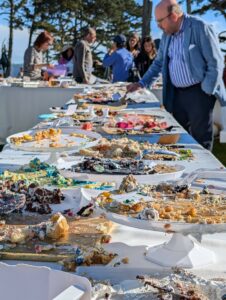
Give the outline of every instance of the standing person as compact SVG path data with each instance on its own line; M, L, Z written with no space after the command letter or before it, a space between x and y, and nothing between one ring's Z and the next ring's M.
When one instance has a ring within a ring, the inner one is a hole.
M96 38L96 32L94 28L88 27L83 30L83 33L81 41L77 42L74 49L74 64L73 75L75 79L78 83L83 83L87 84L90 83L91 75L92 77L93 64L93 60L90 46L95 42Z
M58 62L60 66L61 65L66 65L67 69L67 74L65 75L72 75L73 71L73 62L74 50L72 46L70 45L65 45L62 50L61 53L61 55Z
M50 64L44 63L43 52L47 51L52 44L54 39L50 33L46 31L44 31L39 34L34 43L33 46L28 47L25 52L24 57L24 76L27 76L34 80L37 80L42 79L41 67L45 67L51 68L54 67Z
M127 43L126 47L128 51L132 54L134 58L137 57L140 51L140 39L139 35L135 32L134 32L132 33L131 33L127 41Z
M173 113L176 120L205 148L211 149L213 138L213 110L216 98L219 100L222 106L226 106L226 94L222 78L223 66L223 62L217 38L211 26L200 19L183 13L180 7L175 0L163 0L155 7L155 15L157 24L164 32L157 56L153 63L140 81L128 86L128 91L134 91L142 87L148 86L156 80L161 72L163 77L163 103L168 111Z
M126 44L126 37L122 34L118 34L113 40L113 44L111 48L105 56L103 62L103 66L106 67L112 67L113 80L113 83L119 81L123 82L127 81L127 80L129 76L129 70L132 68L133 58L132 54L125 48Z
M157 52L155 46L155 44L151 37L146 37L144 38L143 38L141 46L141 51L135 59L134 58L135 65L138 71L140 76L142 77L146 72L154 60L155 57Z

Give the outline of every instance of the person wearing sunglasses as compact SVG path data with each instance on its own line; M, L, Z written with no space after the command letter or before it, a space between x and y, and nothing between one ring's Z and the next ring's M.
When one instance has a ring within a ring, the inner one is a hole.
M156 21L163 34L157 56L150 67L139 82L132 84L127 87L128 91L131 92L143 87L149 87L159 76L162 72L163 82L163 103L167 111L171 112L177 121L204 147L210 150L212 148L213 134L213 109L217 98L220 102L222 106L226 107L226 93L222 79L223 69L223 59L217 38L211 25L196 17L185 14L175 0L163 0L155 7L155 15Z
M43 79L43 75L42 70L43 67L51 68L55 67L52 65L44 62L44 60L43 53L48 50L51 45L53 44L53 40L54 40L52 36L49 32L45 31L42 31L37 37L33 45L27 48L24 55L24 76L28 76L32 80L38 80Z

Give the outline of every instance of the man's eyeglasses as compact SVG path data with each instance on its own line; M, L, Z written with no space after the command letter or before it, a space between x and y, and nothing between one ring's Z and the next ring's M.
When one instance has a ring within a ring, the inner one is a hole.
M157 24L163 23L161 22L163 21L171 15L171 13L168 14L168 15L163 18L162 18L158 20L156 20Z

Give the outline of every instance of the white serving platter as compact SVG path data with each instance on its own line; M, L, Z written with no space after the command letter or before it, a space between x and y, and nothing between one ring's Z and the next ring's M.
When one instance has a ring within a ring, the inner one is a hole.
M91 285L87 278L56 270L53 270L47 267L33 266L24 264L10 265L4 263L0 263L0 281L1 299L8 300L15 300L13 299L22 300L51 300L55 299L60 300L70 299L66 297L69 289L71 294L71 299L78 300L91 300Z
M26 134L34 136L34 135L41 130L34 129L14 134L8 137L6 141L13 149L26 151L33 152L50 152L73 151L78 151L85 148L89 148L94 146L98 143L101 138L100 134L90 131L82 130L71 127L69 128L62 128L62 132L60 137L57 143L61 145L60 147L50 147L49 145L51 141L49 139L45 139L38 142L37 141L33 141L22 143L19 145L14 144L11 142L11 138L16 137L20 137ZM85 137L71 136L72 133L85 135L83 136Z
M179 179L185 171L185 167L181 165L177 164L172 166L176 167L176 171L175 172L159 174L155 174L137 175L133 175L139 183L147 184L151 184L161 182L159 181L175 180ZM69 178L75 178L82 174L86 174L88 179L88 180L93 181L103 182L110 181L115 182L117 186L119 186L125 174L114 174L98 173L74 172L67 170L61 170L60 172L64 177Z

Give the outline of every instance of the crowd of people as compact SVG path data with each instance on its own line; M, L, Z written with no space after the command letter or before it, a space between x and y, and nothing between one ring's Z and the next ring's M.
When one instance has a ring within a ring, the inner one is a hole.
M156 55L156 49L155 44L151 37L145 37L142 41L139 35L134 31L127 39L125 35L121 34L114 37L110 48L104 58L102 63L98 62L98 65L101 65L109 71L108 79L112 82L138 81L144 74L153 61ZM66 75L72 75L77 83L92 83L93 78L92 75L94 62L91 47L96 40L96 32L94 28L88 27L83 29L81 39L76 44L74 48L72 45L65 45L62 50L57 64L66 66ZM24 57L24 70L23 75L28 76L33 80L43 79L48 80L49 76L52 74L51 69L55 69L53 65L44 63L44 57L43 53L48 50L55 40L49 32L45 31L38 35L33 45L26 49Z
M151 37L146 37L141 41L139 35L134 32L127 39L122 33L114 37L112 45L103 59L103 66L109 69L112 75L111 82L124 81L134 82L127 86L128 92L132 92L140 88L150 87L161 74L163 79L163 103L167 111L171 112L179 123L202 145L211 150L213 138L213 107L217 98L222 106L226 108L226 93L223 78L224 63L218 40L212 26L201 19L184 13L176 0L161 0L155 8L155 18L159 28L164 32L157 52L155 43ZM73 76L78 83L92 83L93 62L91 46L96 40L96 31L92 28L86 28L80 41L76 43L75 48L69 47L62 50L60 62L67 63L73 60ZM41 73L41 69L44 65L42 53L53 43L53 38L48 32L43 32L37 38L33 46L26 50L24 58L24 75L29 75L32 79L45 78L46 72ZM49 69L53 67L48 64Z

